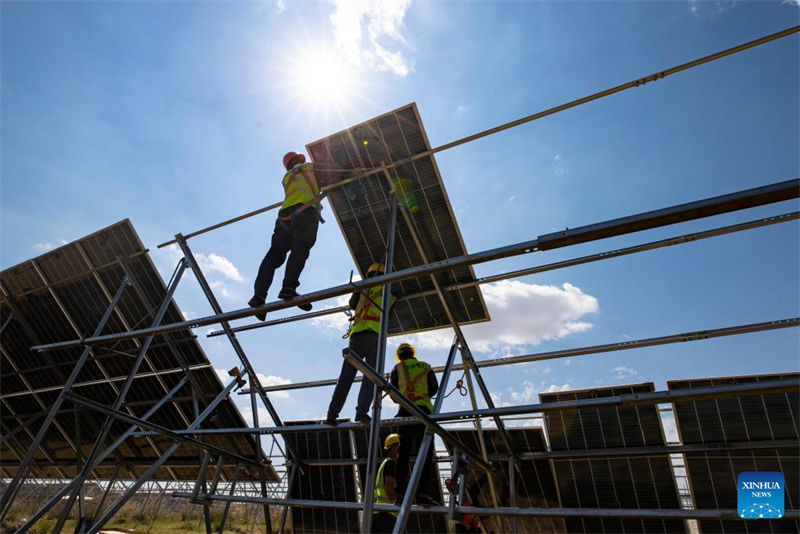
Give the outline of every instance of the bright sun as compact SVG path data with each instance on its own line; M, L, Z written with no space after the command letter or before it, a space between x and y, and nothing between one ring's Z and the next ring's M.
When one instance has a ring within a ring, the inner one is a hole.
M331 53L318 53L306 58L301 69L297 73L296 88L305 104L321 107L323 109L342 108L348 105L353 94L353 79L355 74L346 63Z

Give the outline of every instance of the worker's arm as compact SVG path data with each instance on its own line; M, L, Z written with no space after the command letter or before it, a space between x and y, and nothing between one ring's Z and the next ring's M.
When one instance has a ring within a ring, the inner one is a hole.
M399 387L399 382L398 375L396 367L392 370L390 377L390 384L397 388Z
M396 502L398 498L396 488L396 480L395 476L385 475L385 488L388 496L391 502Z
M434 397L437 393L439 384L435 372L432 371L427 374L427 380L428 390L430 397Z
M354 311L356 310L359 302L360 296L360 292L356 291L351 296L349 302L349 307Z

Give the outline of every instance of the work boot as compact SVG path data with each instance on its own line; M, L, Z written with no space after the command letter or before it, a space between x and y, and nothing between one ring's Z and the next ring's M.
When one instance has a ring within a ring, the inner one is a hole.
M336 426L338 425L338 421L336 417L328 416L327 417L324 422L324 424L331 426Z
M371 422L371 417L367 414L356 414L355 419L358 422L367 424Z
M282 288L278 296L281 300L287 301L299 296L296 290L289 288ZM306 312L311 311L313 307L311 303L307 303L299 305L297 307Z
M248 302L249 307L258 307L265 304L265 298L254 295ZM255 314L255 317L262 322L266 320L266 313Z
M424 493L416 496L416 501L418 505L425 506L440 506L440 503L433 498L429 495Z

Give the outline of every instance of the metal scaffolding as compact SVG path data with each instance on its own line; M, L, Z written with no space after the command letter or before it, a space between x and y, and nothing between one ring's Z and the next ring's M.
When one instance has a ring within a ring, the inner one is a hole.
M480 361L475 361L459 321L451 311L450 293L467 285L477 285L599 261L797 220L799 211L479 279L467 284L443 286L435 275L451 269L580 244L800 198L800 179L794 179L539 236L531 240L439 261L429 262L409 210L392 196L383 275L309 293L287 301L270 302L258 307L224 312L188 245L187 239L278 207L273 205L188 234L158 246L177 244L184 255L149 326L102 334L128 286L141 293L130 271L90 337L52 343L39 343L30 349L41 353L82 347L83 352L64 382L55 402L40 413L27 414L23 425L3 433L0 443L5 443L43 419L29 449L13 467L16 471L0 498L0 519L8 515L46 434L67 402L105 417L88 455L76 457L77 475L54 495L17 530L25 533L57 503L66 501L54 530L60 533L76 500L82 517L81 492L96 467L113 465L113 453L129 436L166 437L172 442L136 481L125 487L119 498L106 508L107 489L93 522L84 524L85 532L96 533L163 466L182 443L200 450L198 476L190 491L176 491L172 495L204 506L207 532L212 532L208 509L216 501L226 502L219 532L223 531L232 501L262 505L266 532L273 532L269 506L283 506L278 528L283 531L288 507L324 508L360 511L362 533L370 533L374 511L398 512L394 533L404 532L410 512L446 515L450 520L462 513L481 516L697 519L740 519L736 510L537 508L503 507L493 477L487 478L494 507L463 506L463 479L448 506L418 507L412 501L421 477L423 461L416 462L401 505L376 505L373 493L378 462L381 427L422 423L427 430L417 456L424 459L439 436L454 452L442 460L452 462L452 473L462 455L488 473L507 461L513 487L516 464L522 460L672 454L701 451L738 450L798 446L798 441L778 439L760 443L683 444L596 450L529 452L516 451L502 418L588 408L649 405L799 391L800 380L793 378L769 381L525 405L496 407L480 372L484 368L715 338L800 326L798 317L582 348ZM343 357L375 385L370 424L314 425L284 425L269 397L270 392L333 385L335 379L264 387L236 336L239 332L346 311L341 307L233 329L231 321L332 298L381 285L387 303L393 282L429 277L434 289L426 294L437 296L456 335L445 365L434 370L443 374L432 414L423 413L386 379L384 366L390 314L381 314L377 364L374 368L347 349ZM192 381L192 368L168 342L186 375L141 417L135 417L125 399L135 380L145 375L137 372L156 336L217 324L223 329L208 335L227 335L243 369L200 411L197 387L191 389L196 411L184 430L168 429L147 420L163 406L175 401L181 389ZM317 501L288 498L292 482L310 465L359 465L363 459L316 460L302 457L289 441L285 441L288 487L285 498L269 497L265 472L270 463L257 436L306 432L329 432L368 428L369 444L362 502ZM329 189L367 178L392 181L388 169L592 101L797 33L798 26L586 97L372 169L324 188ZM105 380L122 383L109 407L80 395L80 387L93 385L91 381L77 382L85 363L117 352L112 344L134 339L138 350L123 352L133 360L130 374ZM208 317L161 324L170 301L186 269L191 269L214 313ZM199 428L225 398L242 385L246 376L252 386L239 392L250 396L254 428ZM393 271L394 242L399 220L405 221L423 265ZM470 410L441 413L450 373L463 369L471 404ZM254 459L202 440L203 435L253 435L256 446ZM445 425L454 422L471 422L477 431L479 450L474 450ZM381 419L382 394L388 395L412 415L406 418ZM259 487L245 496L236 486L242 469L251 469L258 475ZM484 437L485 423L491 423L508 454L489 453ZM114 420L126 424L128 429L103 449ZM274 426L261 427L258 420L259 401L268 412ZM0 332L22 316L14 312L0 327ZM785 518L799 519L800 512L787 510ZM236 468L232 478L222 476L224 468ZM31 388L24 394L37 395L47 388ZM13 371L24 378L26 371ZM487 408L479 408L479 397ZM115 464L115 480L120 466Z

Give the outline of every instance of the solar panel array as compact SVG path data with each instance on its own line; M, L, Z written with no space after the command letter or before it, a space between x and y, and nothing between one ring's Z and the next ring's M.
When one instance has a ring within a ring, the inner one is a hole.
M129 286L103 333L119 332L148 325L166 292L164 283L129 220L124 220L100 231L1 272L0 279L6 296L0 302L0 321L5 322L14 307L13 318L0 339L0 428L4 435L21 425L27 418L50 409L83 350L79 348L40 353L30 351L30 346L91 336L125 275L123 261L142 290L141 294ZM199 387L200 411L222 390L222 384L195 337L187 331L156 337L132 384L123 409L139 418L186 375L177 356L182 357ZM105 417L87 409L74 410L72 403L66 402L35 455L31 475L49 478L69 478L75 476L77 447L87 456ZM138 353L139 342L131 340L97 348L77 378L73 392L108 406L112 404ZM173 441L163 436L128 438L97 472L102 477L110 477L116 464L123 468L120 476L141 475ZM188 383L175 397L179 401L167 403L150 418L151 422L172 429L185 429L196 416ZM0 474L11 477L41 427L41 418L0 446ZM153 477L157 479L191 480L197 477L199 463L197 447L182 445ZM224 400L201 428L246 427L246 423L231 400ZM255 441L247 436L214 435L203 438L208 442L247 457L255 458ZM183 316L173 300L162 323L183 321ZM128 428L127 424L114 420L106 446ZM249 468L242 468L241 480L254 480L258 475ZM225 478L231 478L234 465L225 468ZM278 479L271 467L267 474L272 481Z
M306 146L313 161L345 169L372 168L427 151L430 147L415 104L411 104ZM401 202L412 212L411 219L429 261L434 262L466 254L466 249L434 158L430 156L388 170L393 183L403 180L396 189L403 192ZM330 191L329 201L359 271L363 276L371 263L381 261L385 256L390 215L389 199L391 188L385 176L381 173ZM390 334L408 333L447 327L449 321L428 277L399 282L401 299L394 306L389 327ZM470 287L448 293L449 305L455 319L463 324L487 321L489 317L479 287ZM403 219L399 214L393 266L397 270L425 264ZM461 267L436 275L442 287L476 280L472 267ZM321 185L328 185L325 177L320 177Z
M413 512L409 516L405 533L411 534L436 533L446 532L446 524L445 517L440 514L429 514ZM434 461L431 471L432 478L428 480L420 480L420 493L426 493L442 503L442 489L438 467ZM353 431L357 454L359 458L367 458L368 452L368 429L357 429ZM386 427L381 428L380 439L382 444L390 433L398 433L399 429ZM364 465L359 465L359 477L363 487L365 480L366 469ZM414 446L410 453L412 457L418 453ZM409 471L410 478L413 467Z
M558 492L550 463L547 459L519 460L515 478L515 506L526 508L559 508ZM470 505L484 507L494 507L486 472L480 469L471 469L467 477L465 492L465 499ZM508 428L507 432L515 453L534 452L543 452L547 450L543 430L536 428ZM560 533L567 532L563 518L518 517L516 522L518 533ZM494 461L493 465L497 470L493 479L500 507L511 507L509 463L507 461ZM509 453L500 435L496 430L488 429L483 433L488 455ZM502 532L513 532L512 519L508 517L481 517L487 531ZM453 429L453 434L463 443L474 450L481 450L477 430ZM448 447L448 451L452 454L452 448Z
M684 444L769 441L800 438L798 427L800 423L800 392L745 396L676 403L674 407L678 432ZM737 476L744 471L780 471L785 477L784 507L788 510L797 510L800 506L800 450L796 447L733 451L690 452L685 454L687 472L696 507L700 509L737 509ZM702 520L700 526L702 533L800 533L800 521L788 519L730 521ZM766 381L796 377L798 373L668 381L669 390L683 390L692 388Z
M645 456L573 458L558 458L553 461L562 506L566 508L673 509L680 509L679 497L669 458L665 453ZM665 440L661 421L656 405L640 406L589 408L546 413L545 424L552 451L568 451L665 445ZM662 533L686 532L683 520L567 518L566 522L567 532L629 532ZM542 403L609 397L625 394L653 392L653 383L644 383L595 389L539 394Z
M289 489L289 498L323 501L357 502L355 471L353 465L341 466L328 466L308 465L303 467L306 473L296 472L293 484ZM306 460L332 460L352 458L351 436L347 430L328 432L308 432L283 434L284 440L296 449L300 457ZM358 533L360 529L358 512L354 510L346 510L292 507L293 533ZM314 424L318 421L295 421L284 423L288 425Z

